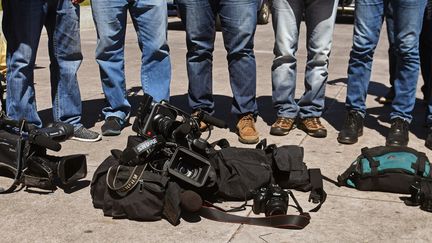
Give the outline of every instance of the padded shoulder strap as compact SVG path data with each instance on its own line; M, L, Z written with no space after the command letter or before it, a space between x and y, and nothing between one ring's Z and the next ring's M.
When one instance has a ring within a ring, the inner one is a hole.
M361 149L361 152L365 159L366 158L368 160L370 168L371 168L371 175L374 176L378 174L378 168L380 164L380 162L374 159L372 154L369 151L371 150L367 147L365 147Z
M309 175L311 186L312 186L311 191L309 197L309 202L311 201L314 203L318 203L317 207L314 208L309 211L312 212L317 212L325 201L327 195L323 188L323 177L322 177L320 169L309 169Z

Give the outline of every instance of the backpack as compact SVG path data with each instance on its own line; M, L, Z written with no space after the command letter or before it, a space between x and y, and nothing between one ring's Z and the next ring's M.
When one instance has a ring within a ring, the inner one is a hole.
M431 166L429 160L425 154L408 147L398 147L378 146L380 147L368 148L366 147L361 150L361 154L344 173L338 176L338 185L350 187L365 191L379 191L406 194L410 194L410 186L414 184L419 178L431 178L430 170Z

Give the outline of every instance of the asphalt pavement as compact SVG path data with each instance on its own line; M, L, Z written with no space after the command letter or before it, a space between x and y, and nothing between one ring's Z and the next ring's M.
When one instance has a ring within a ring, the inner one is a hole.
M102 141L94 143L71 141L63 142L63 148L57 155L86 153L89 171L87 178L73 190L57 190L51 193L32 193L24 191L0 196L0 242L296 242L431 242L432 215L417 208L405 206L398 194L375 192L363 192L347 188L340 188L328 182L323 182L329 197L318 213L311 213L311 223L303 230L289 230L216 222L203 219L197 222L182 221L176 228L164 220L156 222L140 222L125 220L114 220L109 217L104 217L102 211L92 207L89 184L95 169L110 153L110 149L124 149L128 136L134 134L130 125L118 137L104 137ZM389 126L389 116L390 108L376 103L375 98L386 93L388 85L388 69L386 32L383 28L379 45L375 53L373 69L367 102L368 107L364 134L355 145L341 145L336 140L337 134L343 123L346 88L346 74L350 48L352 43L352 24L348 21L339 21L336 25L330 63L328 84L326 88L326 108L322 120L328 131L328 138L321 139L310 137L300 130L293 130L288 136L278 137L269 135L270 126L274 121L276 116L271 104L271 77L270 73L273 56L273 32L271 24L258 26L255 41L255 51L257 63L257 98L259 109L257 125L261 138L267 138L268 142L280 145L290 144L303 146L305 151L304 160L309 168L319 167L325 176L334 179L347 168L360 153L360 148L384 145ZM83 105L83 124L99 132L102 123L100 114L104 104L104 98L101 87L98 66L94 59L96 36L88 7L82 7L82 45L84 60L79 71L79 80ZM225 52L221 35L218 31L214 50L213 86L216 109L215 116L228 122L230 129L216 129L212 132L210 141L225 138L235 147L254 147L240 144L234 131L235 118L230 115L231 93ZM170 18L168 35L172 61L171 104L187 110L187 85L185 32L178 18ZM46 34L41 39L35 75L38 108L45 123L52 121L49 76L49 63ZM128 24L125 49L127 89L140 90L140 54L132 24ZM417 102L410 134L410 147L426 153L432 159L432 152L423 146L427 131L424 125L424 107L419 87L423 81L419 78ZM304 90L303 82L306 56L305 43L305 27L303 23L298 53L298 70L296 98L300 97ZM308 200L308 193L295 191L295 195L305 210L315 207ZM133 122L142 92L129 97L133 107L131 122ZM253 215L250 208L238 215ZM240 203L223 203L223 207L235 206ZM289 212L295 213L295 208L289 208Z

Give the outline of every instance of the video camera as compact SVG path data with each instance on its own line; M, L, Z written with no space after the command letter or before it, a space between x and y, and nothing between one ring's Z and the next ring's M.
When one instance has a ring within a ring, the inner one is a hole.
M132 128L136 132L141 136L146 137L153 137L160 134L166 141L179 144L185 147L189 147L193 149L192 146L201 149L204 141L200 140L201 132L199 128L200 121L221 128L225 128L226 126L225 122L211 116L205 112L200 110L193 116L174 106L165 101L162 101L158 103L153 102L153 98L149 94L144 94L143 99L140 103L135 121Z
M199 128L200 121L221 128L226 127L225 122L215 118L202 111L193 116L174 106L165 101L155 103L150 95L144 94L143 100L140 103L135 121L132 128L139 135L129 137L127 148L122 153L120 157L120 162L126 165L133 166L141 164L148 164L147 169L154 172L172 176L180 180L196 187L200 187L204 185L207 179L210 169L210 164L206 156L206 150L210 146L206 140L201 138L201 132Z
M28 123L24 120L17 121L6 117L0 117L0 193L11 192L20 184L29 187L36 187L48 190L53 190L58 181L62 186L86 177L87 171L86 156L81 154L60 157L47 155L47 149L58 151L62 148L59 142L65 141L73 135L74 128L71 124L57 123L52 124L48 127L39 129ZM10 187L3 187L7 185Z

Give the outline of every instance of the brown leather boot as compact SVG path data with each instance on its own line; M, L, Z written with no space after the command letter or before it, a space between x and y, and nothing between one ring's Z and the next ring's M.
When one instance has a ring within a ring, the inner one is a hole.
M279 117L278 117L274 124L271 126L270 133L272 135L281 136L286 135L290 132L289 131L295 128L294 123L295 120L293 118Z
M317 117L310 117L312 118L307 118L301 119L298 125L298 128L304 131L309 135L313 137L322 138L326 137L327 136L327 132L326 128L322 125L319 118Z
M237 126L238 138L241 143L250 144L258 143L259 139L259 136L257 131L255 127L255 119L253 115L252 114L248 114L240 117L239 122L238 120Z

